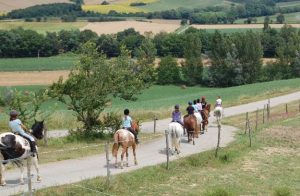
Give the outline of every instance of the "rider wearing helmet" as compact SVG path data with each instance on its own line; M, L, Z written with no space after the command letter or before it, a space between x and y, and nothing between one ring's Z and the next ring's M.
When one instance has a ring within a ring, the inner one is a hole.
M135 142L138 144L139 142L137 137L137 133L132 127L132 119L129 115L130 112L129 109L125 109L124 112L124 116L122 120L123 129L125 129L129 131L133 134L135 138Z
M184 126L184 125L181 119L181 113L179 109L179 105L177 103L174 108L174 111L172 113L172 122L177 122L183 126Z
M12 110L10 113L10 117L9 126L11 129L12 133L17 134L23 137L29 141L32 155L33 157L36 152L36 144L34 138L30 135L25 132L27 129L22 123L20 119L18 119L18 117L19 113L15 110Z
M201 99L202 109L204 109L205 108L207 104L205 96L202 96Z

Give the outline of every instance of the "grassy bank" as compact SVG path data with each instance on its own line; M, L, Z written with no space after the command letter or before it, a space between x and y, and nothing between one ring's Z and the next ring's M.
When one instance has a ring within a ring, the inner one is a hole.
M120 174L113 177L111 186L107 187L105 178L102 177L84 181L70 185L58 186L37 191L35 195L96 195L100 192L112 195L220 195L296 195L300 191L299 180L300 170L298 165L300 161L299 153L300 153L300 118L299 114L288 119L279 120L259 128L253 135L253 144L250 149L248 142L248 136L243 134L243 129L236 134L236 141L227 147L221 149L218 159L214 157L214 151L209 151L194 155L171 162L169 171L165 169L165 164L143 168L129 173ZM226 121L234 124L238 120L234 117ZM83 187L90 189L90 190L80 188ZM98 193L92 190L100 191Z
M184 90L178 86L160 86L156 85L144 91L138 96L138 100L135 102L129 102L117 99L112 99L111 105L104 112L116 112L122 115L123 108L129 108L134 118L144 120L152 120L154 115L160 119L169 117L172 110L175 104L181 104L181 110L184 114L188 101L196 99L202 96L206 96L208 102L214 104L217 95L221 95L225 107L247 103L293 92L300 90L300 78L298 79L284 80L253 84L227 88L216 88L194 87L188 87ZM75 118L70 111L67 110L66 106L52 100L46 103L41 107L45 110L53 109L53 115L48 119L50 129L69 128L74 128L77 124ZM7 117L2 113L0 116L0 127L3 130L7 130ZM19 87L17 89L36 90L42 87L40 86L33 86L29 87ZM5 88L0 88L0 94L2 90ZM7 112L5 109L2 110Z

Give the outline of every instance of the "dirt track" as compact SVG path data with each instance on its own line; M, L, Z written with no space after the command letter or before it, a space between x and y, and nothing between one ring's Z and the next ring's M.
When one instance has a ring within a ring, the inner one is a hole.
M29 72L0 72L0 86L12 86L33 85L47 85L51 84L59 79L60 76L63 76L63 78L67 78L69 71L31 71Z

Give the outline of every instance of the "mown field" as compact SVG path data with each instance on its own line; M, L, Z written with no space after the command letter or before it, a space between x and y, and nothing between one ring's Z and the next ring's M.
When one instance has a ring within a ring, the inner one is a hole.
M282 2L275 4L279 7L284 7L299 6L300 5L300 1L292 1L288 2Z
M209 196L250 195L273 195L277 196L286 195L297 195L300 191L299 181L300 171L299 165L300 159L300 113L287 119L276 121L259 128L252 136L252 148L249 147L248 135L245 135L243 129L237 132L235 142L220 150L218 158L214 158L214 151L209 151L197 154L171 162L169 171L165 169L165 164L148 167L131 172L113 176L111 185L108 188L105 177L100 177L69 185L59 186L36 191L36 195L96 195L95 190L104 194L113 195L201 195ZM235 125L236 117L227 120L227 123Z
M300 22L300 12L294 12L296 13L292 13L284 14L285 18L285 23L290 24L299 24ZM262 17L256 17L257 21L257 23L262 23L260 24L264 23L265 16L264 18L264 16ZM269 16L271 21L273 21L273 23L276 23L276 19L277 15L271 15L273 16ZM235 21L236 24L243 24L246 19L240 19ZM299 0L299 4L300 6L300 2Z
M43 71L64 70L70 70L74 65L74 64L77 60L78 59L75 54L71 54L73 55L62 55L50 57L32 58L1 58L0 61L0 72L23 71Z
M0 21L0 30L7 30L21 27L22 28L36 31L39 33L46 34L46 32L58 32L62 30L77 30L85 26L86 26L87 22L86 21L70 22L51 21L45 22L28 22L20 21L16 20L18 21Z
M135 102L129 102L117 99L112 99L111 105L104 112L115 112L121 114L124 108L129 108L134 118L144 120L152 120L155 114L160 119L169 117L175 104L181 104L181 111L184 112L187 105L188 101L196 99L206 95L208 102L213 104L217 95L221 95L225 107L241 104L263 99L270 97L277 96L300 90L300 78L295 79L267 82L227 88L216 88L194 87L188 87L184 90L179 86L160 86L156 85L144 91L138 96L138 100ZM53 114L46 120L50 129L69 128L75 128L76 124L75 118L70 111L67 110L66 106L55 101L53 100L45 103L41 108L45 111L51 110ZM4 108L3 112L0 116L0 126L1 130L8 130L7 123L8 117L4 114L8 112L8 110ZM37 90L41 88L41 86L23 86L16 89L31 90ZM0 94L6 88L4 87L0 87Z

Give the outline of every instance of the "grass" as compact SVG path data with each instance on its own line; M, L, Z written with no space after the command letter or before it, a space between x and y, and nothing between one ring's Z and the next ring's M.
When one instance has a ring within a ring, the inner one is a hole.
M64 70L70 70L74 65L74 64L78 58L74 55L61 55L57 56L50 57L30 58L1 58L0 61L0 72L9 71L43 71Z
M46 34L46 32L58 32L62 30L78 30L83 27L87 25L87 22L82 21L74 22L62 22L58 21L38 22L33 22L15 21L0 21L0 30L8 30L21 27L25 29L33 30L38 32L39 33Z
M253 146L250 148L248 144L248 136L243 134L243 131L239 131L236 135L236 140L228 146L221 149L218 158L214 158L214 151L208 151L170 162L170 170L165 170L165 164L148 167L131 172L113 176L111 186L107 187L105 177L99 177L69 185L58 186L40 190L35 193L39 196L50 195L93 195L100 194L92 191L95 190L106 194L117 195L215 195L296 195L300 192L299 181L300 170L299 165L300 159L299 155L300 151L300 114L284 120L278 120L263 127L253 133ZM227 122L235 124L236 120L235 117ZM82 189L81 187L90 189ZM289 123L284 123L288 120Z
M285 18L285 22L288 24L295 24L300 23L300 12L296 12L292 13L284 14ZM264 23L264 20L265 16L261 17L256 17L257 21L257 23L262 23L260 24ZM273 15L269 16L271 21L273 21L273 23L276 23L276 19L277 15ZM243 24L246 19L238 19L240 20L236 20L235 23L239 24ZM299 3L300 5L300 0Z
M300 1L292 1L288 2L282 2L275 4L279 7L290 7L299 6L300 5Z
M214 104L217 95L222 95L223 103L225 107L247 103L293 92L300 90L300 78L297 79L283 80L239 86L235 87L225 88L190 87L183 89L178 86L160 86L156 85L143 91L142 94L138 95L138 100L135 102L129 102L117 99L113 99L111 105L104 112L116 112L121 114L124 108L129 108L134 118L142 120L152 120L155 114L160 119L169 117L175 104L181 104L181 112L185 113L185 108L189 100L193 100L201 97L202 96L206 96L208 102ZM78 124L74 124L75 118L67 109L64 105L58 104L52 100L43 105L43 110L52 110L56 111L48 121L50 129L72 128ZM2 113L0 116L0 127L3 130L8 130L7 125L7 116ZM32 90L37 90L43 87L41 86L27 86L25 87L17 87L17 89ZM6 88L0 87L0 94Z

